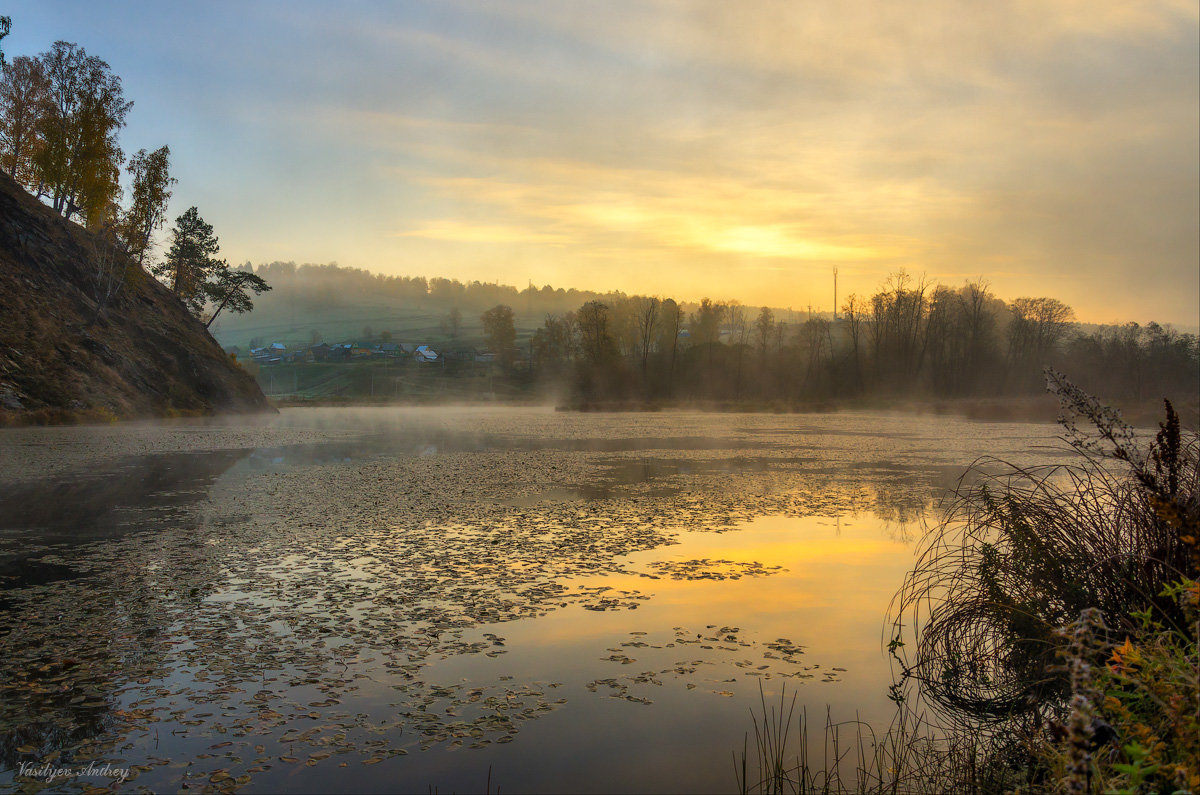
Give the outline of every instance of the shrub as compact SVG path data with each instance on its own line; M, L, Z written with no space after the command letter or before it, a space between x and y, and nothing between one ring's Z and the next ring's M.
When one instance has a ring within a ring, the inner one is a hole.
M1176 625L1159 620L1150 608L1136 614L1138 626L1118 644L1097 642L1098 613L1082 616L1063 632L1073 640L1065 647L1066 668L1072 672L1071 708L1065 724L1039 747L1039 760L1067 792L1167 793L1200 791L1200 655L1197 650L1197 638L1200 633L1200 583L1186 578L1167 587L1158 595L1177 604L1185 623ZM1089 664L1098 654L1105 660L1100 666Z
M945 717L961 725L1033 730L1050 718L1062 718L1071 691L1069 677L1056 660L1063 641L1057 631L1089 608L1097 609L1119 635L1134 630L1140 610L1150 609L1163 620L1176 625L1184 620L1178 602L1159 596L1174 580L1200 575L1196 541L1200 512L1196 432L1182 433L1174 408L1166 401L1166 416L1150 449L1142 451L1120 416L1051 371L1047 377L1063 403L1062 421L1068 442L1080 455L1073 465L1030 469L987 460L973 467L974 481L957 492L945 522L925 540L916 564L893 603L893 629L900 648L915 634L915 657L901 657L901 677L919 682L921 692ZM1085 435L1076 423L1081 416L1095 428ZM987 469L1001 463L1000 475Z

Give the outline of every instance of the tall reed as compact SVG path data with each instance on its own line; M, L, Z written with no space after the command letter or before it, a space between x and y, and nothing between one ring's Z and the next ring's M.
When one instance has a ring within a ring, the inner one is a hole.
M1114 633L1132 629L1136 611L1151 607L1168 620L1182 621L1176 604L1159 596L1173 581L1198 574L1197 535L1200 512L1200 480L1196 431L1184 434L1171 404L1166 402L1166 417L1148 450L1138 447L1132 429L1114 412L1051 371L1049 381L1062 400L1066 440L1079 454L1071 465L1027 468L982 458L954 496L944 523L924 540L915 565L893 602L891 627L902 679L918 682L920 694L944 719L963 726L1032 729L1051 717L1062 717L1071 691L1069 677L1054 665L1062 641L1057 632L1087 609L1099 610ZM1090 421L1091 432L1080 431L1079 418Z
M1048 385L1060 397L1064 439L1078 455L1070 465L1022 467L995 459L980 459L959 482L942 523L923 539L916 564L890 606L888 646L898 669L891 693L897 715L882 738L861 722L834 723L827 712L823 765L815 767L809 759L807 714L800 710L797 732L791 733L781 705L755 716L756 774L744 749L737 783L743 793L793 793L1094 792L1101 781L1126 783L1153 770L1170 770L1172 779L1189 784L1199 773L1185 737L1200 724L1200 706L1187 718L1197 697L1196 636L1200 631L1194 603L1178 595L1196 591L1200 567L1200 434L1183 430L1170 401L1154 441L1144 448L1118 414L1049 369ZM1137 659L1158 661L1153 685L1110 665L1119 639L1141 638ZM1123 710L1120 730L1156 739L1150 750L1119 736L1101 717L1101 708ZM1145 715L1146 695L1163 691L1173 706L1161 716ZM1127 692L1097 690L1096 681L1118 682ZM799 748L789 751L788 738L799 736ZM785 714L795 713L795 696Z

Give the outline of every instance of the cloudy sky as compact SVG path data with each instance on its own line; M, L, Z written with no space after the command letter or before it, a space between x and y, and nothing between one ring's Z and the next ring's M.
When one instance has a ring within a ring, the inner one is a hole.
M956 2L679 1L122 3L36 1L5 4L14 30L2 44L7 55L36 54L61 37L109 61L136 103L123 139L126 150L170 144L177 178L173 216L194 204L215 227L229 261L335 262L382 272L568 286L829 309L832 268L839 268L839 294L869 294L897 268L954 285L982 275L1002 298L1050 294L1072 305L1082 320L1200 323L1200 7L1195 0Z

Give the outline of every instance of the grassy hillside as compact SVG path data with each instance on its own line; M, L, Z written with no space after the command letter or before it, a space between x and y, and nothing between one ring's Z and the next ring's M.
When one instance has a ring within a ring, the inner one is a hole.
M452 339L448 329L452 312L459 313L458 343L467 348L482 344L481 313L501 303L513 308L519 344L524 343L549 313L559 315L577 310L587 301L612 299L622 295L528 286L524 291L508 285L475 282L465 283L439 278L381 276L354 268L273 263L256 267L255 272L267 280L273 290L255 299L255 309L247 315L221 315L211 329L223 346L247 347L252 339L294 345L309 344L314 338L329 342L362 340L368 327L376 339L386 330L394 342L411 342L445 346Z
M65 219L29 195L7 175L0 173L0 424L162 416L176 413L203 414L225 411L267 411L265 397L248 374L229 359L204 328L168 290L80 226ZM106 274L128 273L122 288L105 299Z

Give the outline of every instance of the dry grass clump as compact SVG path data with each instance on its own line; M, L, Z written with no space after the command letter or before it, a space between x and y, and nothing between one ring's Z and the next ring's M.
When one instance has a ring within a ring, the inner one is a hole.
M1114 634L1133 630L1135 612L1151 607L1168 620L1182 621L1179 605L1159 595L1182 576L1197 576L1197 527L1200 505L1196 432L1185 438L1170 402L1156 439L1147 452L1136 447L1131 429L1114 413L1052 372L1051 380L1064 402L1067 439L1080 454L1076 465L1032 469L1005 465L1001 474L988 474L976 466L977 480L956 494L946 522L928 538L893 605L895 639L900 646L914 639L915 655L901 657L901 676L919 683L922 695L948 720L969 726L1026 724L1032 727L1061 714L1071 691L1069 677L1054 664L1062 643L1057 631L1091 608L1100 611ZM1080 432L1074 421L1082 415L1096 430L1090 435Z
M748 754L743 750L738 780L742 793L904 793L971 792L1074 793L1197 792L1200 786L1200 666L1196 637L1200 636L1200 434L1184 430L1170 401L1153 443L1143 450L1118 412L1103 405L1051 370L1047 379L1063 405L1059 420L1079 457L1073 465L1025 469L995 460L980 460L960 483L944 523L926 538L914 568L893 601L890 650L900 671L892 690L898 716L882 739L861 723L835 724L827 717L823 766L809 764L806 715L799 717L799 750L790 764L787 748L794 706L755 715L757 777L751 775ZM843 748L838 737L849 729L855 736Z

